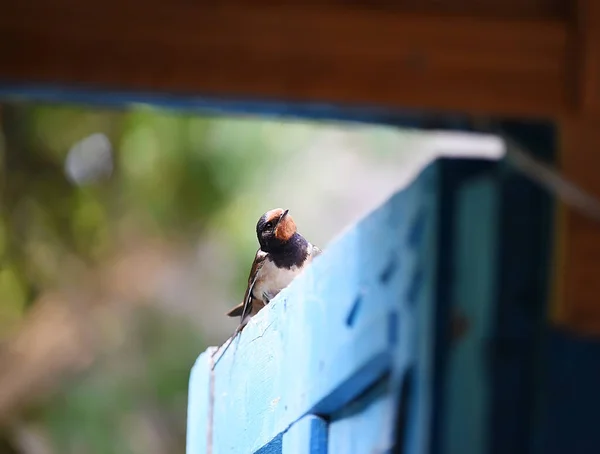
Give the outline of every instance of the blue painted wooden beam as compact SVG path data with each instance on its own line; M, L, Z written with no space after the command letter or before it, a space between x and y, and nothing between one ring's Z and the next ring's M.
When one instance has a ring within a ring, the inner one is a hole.
M301 452L313 439L309 421L318 422L320 442L307 452L321 453L326 440L327 452L378 452L476 454L490 450L490 443L503 428L491 426L498 396L497 381L489 377L489 342L494 333L494 316L509 303L496 297L505 277L497 246L506 233L501 230L500 216L504 216L501 166L487 161L439 161L430 165L409 187L390 198L385 204L340 235L315 262L252 321L222 357L201 356L190 381L190 425L188 429L188 454L235 452L288 454L294 446ZM453 309L461 309L468 318L469 329L462 342L452 342L450 326ZM527 429L527 438L509 437L505 444L513 446L520 439L531 446L532 429ZM210 415L203 426L193 414ZM211 436L212 452L206 448ZM214 364L207 369L206 358Z
M388 380L389 386L386 415L389 427L370 427L379 446L393 446L396 403L409 369L412 389L405 432L407 453L424 453L430 439L429 424L431 416L431 376L433 368L434 308L436 296L437 233L440 227L438 216L440 199L439 182L440 164L432 164L412 184L328 245L323 254L248 325L222 356L214 355L212 373L205 369L204 358L196 367L190 381L190 415L211 403L209 427L188 426L188 454L239 452L277 452L300 421L312 415L327 419L340 415L381 380ZM351 427L353 423L340 421L336 426L332 423L330 435L345 431L334 427ZM204 443L207 439L194 432L208 431L212 439L212 452ZM330 437L327 444L334 446L340 441ZM211 384L207 387L207 373Z

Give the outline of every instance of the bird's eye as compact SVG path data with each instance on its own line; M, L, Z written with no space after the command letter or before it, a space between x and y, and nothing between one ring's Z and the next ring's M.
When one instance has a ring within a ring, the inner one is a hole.
M271 222L267 222L265 226L265 229L271 229L273 227L273 223Z

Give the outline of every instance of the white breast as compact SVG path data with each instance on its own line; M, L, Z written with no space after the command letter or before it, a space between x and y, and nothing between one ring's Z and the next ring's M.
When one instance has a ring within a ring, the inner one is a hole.
M278 268L268 257L259 271L259 277L254 287L253 294L257 298L262 299L267 303L277 295L283 288L287 287L296 276L301 272L301 268L295 267L295 266L290 269L284 268Z
M279 268L267 257L261 268L252 293L257 298L262 299L266 305L284 288L288 286L295 277L302 271L303 267L294 266L290 269L284 268ZM313 249L313 245L309 243L307 246L308 255L303 265L304 266L308 265L316 255Z

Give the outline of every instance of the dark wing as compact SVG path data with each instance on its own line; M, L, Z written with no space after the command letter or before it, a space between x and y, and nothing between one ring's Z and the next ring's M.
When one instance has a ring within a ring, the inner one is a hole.
M260 249L258 249L249 274L248 283L242 302L230 310L227 315L231 317L241 316L242 320L251 307L252 291L259 271L262 266L267 255Z

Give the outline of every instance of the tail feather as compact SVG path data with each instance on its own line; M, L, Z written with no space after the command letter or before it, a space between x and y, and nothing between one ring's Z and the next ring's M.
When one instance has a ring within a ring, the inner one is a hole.
M232 317L236 317L241 316L244 308L244 303L241 303L236 306L228 311L226 314L227 316Z

